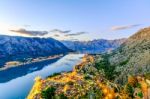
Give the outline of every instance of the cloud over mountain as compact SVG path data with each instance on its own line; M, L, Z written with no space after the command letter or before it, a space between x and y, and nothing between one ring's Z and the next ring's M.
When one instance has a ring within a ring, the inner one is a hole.
M72 30L65 30L65 31L58 29L54 29L49 32L52 32L63 33L63 34L68 33L72 32L70 31Z
M88 33L86 32L78 32L76 33L67 34L64 36L76 36Z
M57 34L53 35L56 37L60 37L61 36Z
M141 25L142 24L132 24L134 25L129 25L119 26L115 26L111 27L112 32L113 31L122 30L133 28Z
M19 28L21 29L14 30L10 30L11 32L15 32L21 34L23 34L31 36L43 36L49 33L47 32L49 31L37 31L31 30L27 30L23 28Z

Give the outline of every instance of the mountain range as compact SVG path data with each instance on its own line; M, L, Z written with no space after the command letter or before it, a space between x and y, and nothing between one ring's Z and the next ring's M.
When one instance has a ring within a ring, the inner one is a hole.
M114 50L109 53L98 54L94 55L90 55L86 54L83 58L83 59L82 63L75 66L72 72L66 72L58 74L55 74L44 79L37 77L34 85L27 98L28 99L37 99L44 98L42 99L56 98L65 99L69 98L98 99L150 99L150 27L139 30L137 33L136 33L127 39L121 46Z
M69 49L60 42L52 38L33 38L25 37L13 36L9 36L1 35L0 38L0 61L1 59L0 66L1 66L7 61L24 60L22 59L29 58L34 58L42 56L47 56L59 54L67 53L72 50Z
M106 40L102 39L90 41L61 41L61 42L52 38L40 38L36 37L32 38L26 37L12 36L0 35L0 57L1 61L0 62L0 66L3 66L6 62L11 61L18 61L16 60L23 61L27 58L34 58L43 56L47 56L66 53L73 51L81 53L91 53L89 54L101 53L109 51L114 49L120 46L126 39L110 40Z
M110 40L100 39L89 41L61 41L62 43L70 49L71 49L80 53L96 54L107 52L108 52L117 48L124 42L127 40L125 38L123 39Z

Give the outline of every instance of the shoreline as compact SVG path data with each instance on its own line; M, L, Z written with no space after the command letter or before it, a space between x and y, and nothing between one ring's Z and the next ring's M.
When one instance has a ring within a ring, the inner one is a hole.
M63 55L64 57L64 54L60 54L58 55L54 55L45 57L41 57L35 58L30 61L24 62L14 61L10 62L12 61L6 63L1 69L0 67L0 71L6 70L12 68L21 66L30 64L38 62L47 61L45 60L50 60L62 57ZM12 65L15 64L17 65Z
M44 86L43 88L44 85L46 87L48 83L45 82L49 82L50 86L52 84L56 84L56 85L60 83L62 84L67 83L69 79L68 78L72 79L73 81L77 81L77 80L79 81L83 79L82 75L78 74L78 71L85 65L89 63L93 63L94 61L94 57L90 55L86 54L82 57L82 61L78 64L75 65L73 69L69 72L61 72L55 75L56 74L47 77L47 78L42 79L40 76L35 77L35 81L27 97L27 99L35 99L35 97L39 97L37 98L39 99L42 97L40 96L42 89L43 91Z

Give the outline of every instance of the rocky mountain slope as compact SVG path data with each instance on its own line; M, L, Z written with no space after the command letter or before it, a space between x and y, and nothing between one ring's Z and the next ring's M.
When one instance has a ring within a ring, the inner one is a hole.
M108 54L107 53L99 55L85 55L81 64L75 66L75 67L72 72L67 73L63 73L51 76L46 79L36 78L36 81L27 99L47 99L51 98L58 99L56 98L63 99L67 99L74 98L81 99L79 98L90 99L149 99L150 97L150 28L144 28L136 33L136 34L132 36L125 42L119 48L113 52Z
M41 79L40 77L36 77L35 79L35 83L27 98L28 99L148 99L150 98L149 93L150 95L150 75L149 78L145 76L129 76L127 81L125 85L121 86L112 82L105 78L105 76L101 69L100 71L95 64L96 60L98 63L99 60L97 60L100 56L99 55L93 56L89 55L85 55L81 64L75 66L75 67L72 72L67 72L58 74L54 74L50 76L45 79Z
M91 54L102 53L107 52L117 48L127 39L108 40L102 39L97 39L99 40L87 41L62 41L63 44L69 48L78 52L83 53L91 53L89 54L93 53Z
M125 82L127 80L127 76L130 74L131 75L137 75L141 74L141 75L145 73L150 72L150 27L142 29L132 36L117 50L113 53L109 59L111 65L116 66L116 68L115 70L120 73L116 79L117 82Z
M20 59L28 58L32 58L42 56L54 55L59 54L66 53L71 50L69 49L60 42L52 38L30 38L24 37L10 36L0 35L0 59L1 63L0 66L3 65L4 62L9 60L10 61L14 61Z

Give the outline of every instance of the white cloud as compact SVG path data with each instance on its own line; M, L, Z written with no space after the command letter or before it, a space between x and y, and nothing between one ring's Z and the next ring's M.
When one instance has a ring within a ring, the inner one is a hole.
M132 28L140 26L142 24L134 24L132 25L127 25L119 26L115 26L111 27L111 29L112 31L123 30Z
M10 30L11 32L20 33L18 34L23 34L31 36L43 36L49 33L47 32L49 31L40 31L28 30L21 28L20 29L14 30Z

